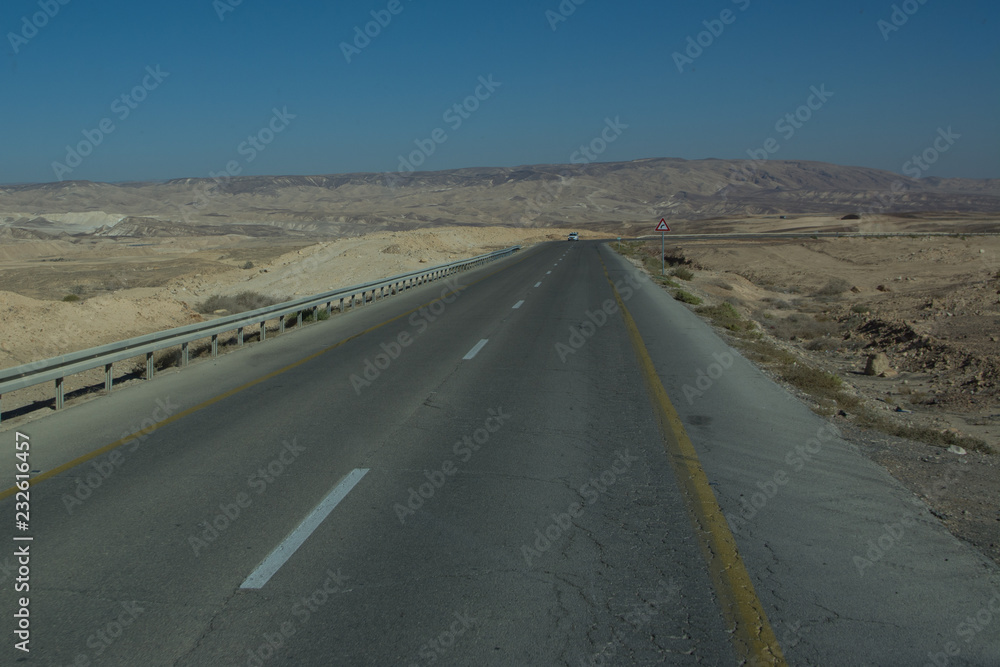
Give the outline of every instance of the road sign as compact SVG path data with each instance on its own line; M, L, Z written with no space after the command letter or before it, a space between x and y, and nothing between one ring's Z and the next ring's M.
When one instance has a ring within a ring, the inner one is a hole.
M665 218L662 218L655 230L661 232L661 275L665 275L665 233L670 231L669 225L666 223Z

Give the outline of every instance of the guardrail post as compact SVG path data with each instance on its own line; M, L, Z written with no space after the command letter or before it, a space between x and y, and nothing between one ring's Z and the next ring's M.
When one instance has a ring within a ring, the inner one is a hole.
M318 306L313 306L312 313L312 317L313 321L318 321Z
M113 383L113 364L108 362L105 366L105 386L106 392L110 393L112 391Z
M241 347L244 345L244 327L239 327L237 331L238 346Z
M260 325L260 335L259 339L262 343L265 340L266 336L266 321L262 321Z
M303 322L303 317L302 312L304 312L300 310L297 314L297 326L301 327L301 326Z
M60 377L55 380L55 408L58 410L64 408L64 378Z
M332 302L327 302L325 307L326 309L326 314L328 318L332 315Z
M181 344L181 366L186 367L189 363L189 344L190 343L186 342Z
M212 356L217 358L218 354L218 334L213 334L211 339L212 349Z
M148 352L146 355L146 379L149 380L153 378L155 370L154 365L153 352Z
M341 313L345 312L345 300L342 296L340 299L340 308L339 308Z
M279 315L279 334L283 334L285 330L285 315L281 315L280 317Z

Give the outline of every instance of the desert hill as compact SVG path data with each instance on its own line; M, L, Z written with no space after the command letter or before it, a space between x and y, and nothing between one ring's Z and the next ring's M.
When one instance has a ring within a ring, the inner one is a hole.
M692 220L708 218L810 213L832 215L855 213L868 217L906 212L988 213L1000 210L1000 179L910 178L881 170L816 162L656 158L626 162L579 165L538 165L508 168L467 168L432 172L176 179L164 182L104 183L73 181L0 187L0 224L49 235L89 233L118 236L160 236L191 233L197 227L202 233L268 236L287 233L352 235L363 232L390 231L447 225L505 225L538 227L638 221L658 217ZM185 226L173 232L171 223Z

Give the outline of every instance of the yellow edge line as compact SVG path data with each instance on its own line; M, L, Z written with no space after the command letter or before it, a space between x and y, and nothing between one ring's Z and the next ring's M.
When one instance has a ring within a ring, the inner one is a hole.
M441 296L339 341L334 344L286 366L216 396L154 424L34 477L28 480L30 487L113 450L137 438L148 435L163 427L256 385L293 369L355 339L420 310L461 290L453 290ZM486 275L462 288L466 289L524 261L536 253L531 253L508 265ZM16 485L0 492L0 501L19 491Z
M605 264L604 270L622 315L660 424L664 442L695 528L695 534L708 565L709 572L734 644L740 658L752 665L786 665L782 651L740 555L734 538L712 491L693 445L662 383L634 320L610 277Z

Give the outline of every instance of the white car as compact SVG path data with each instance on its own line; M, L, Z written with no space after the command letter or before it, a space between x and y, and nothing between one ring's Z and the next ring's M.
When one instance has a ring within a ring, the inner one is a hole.
M568 239L570 241L578 241L579 239L579 235L577 232L573 232L569 234Z

